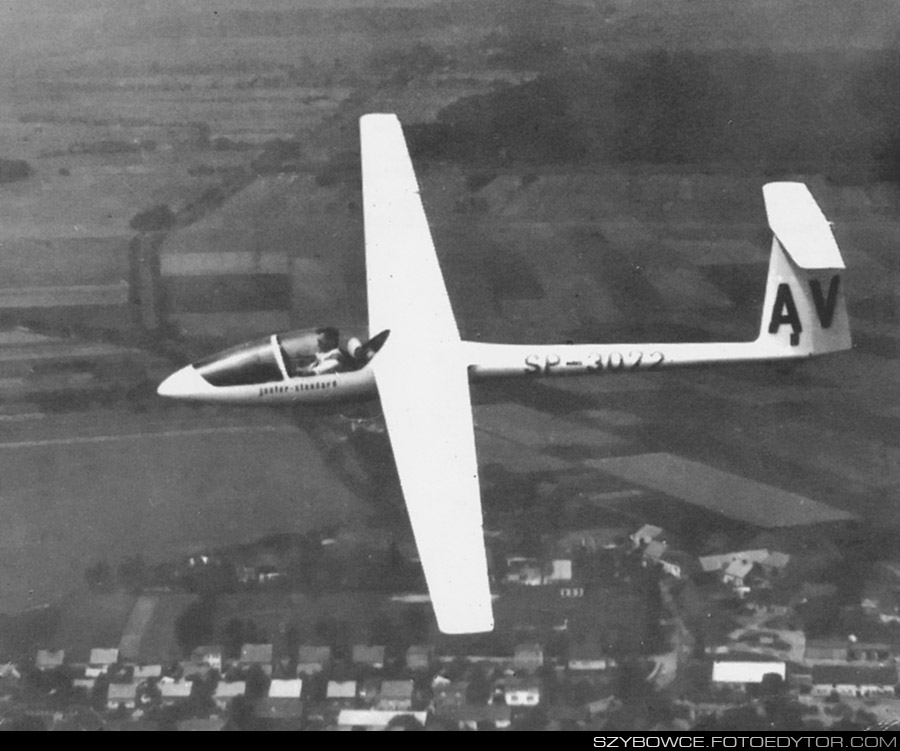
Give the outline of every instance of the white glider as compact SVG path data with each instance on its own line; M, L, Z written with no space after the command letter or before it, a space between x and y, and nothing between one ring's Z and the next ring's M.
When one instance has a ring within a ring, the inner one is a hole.
M369 336L355 338L328 327L273 335L212 356L176 372L159 386L158 393L166 397L243 404L330 403L379 398L439 628L447 634L491 631L493 622L469 388L470 379L491 377L581 375L661 370L669 367L802 358L851 348L850 332L841 274L844 265L829 225L805 184L785 182L765 184L763 193L773 240L759 336L752 342L625 344L509 345L461 342L434 248L414 171L398 118L391 114L370 114L360 119L369 315Z

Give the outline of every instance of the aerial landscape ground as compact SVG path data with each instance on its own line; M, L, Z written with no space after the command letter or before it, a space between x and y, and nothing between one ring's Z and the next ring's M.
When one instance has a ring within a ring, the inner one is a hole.
M507 343L750 340L758 331L770 242L760 187L769 180L802 180L821 204L844 255L854 350L796 364L475 385L472 395L487 529L576 526L660 524L684 542L716 530L746 543L760 530L844 524L835 536L869 562L900 558L900 255L900 18L891 2L750 2L728 7L714 0L547 2L540 0L348 2L219 0L207 3L44 0L10 5L0 26L0 546L0 614L7 618L48 604L68 613L54 639L85 649L124 630L135 598L91 592L90 567L139 557L151 567L281 534L332 533L339 542L380 529L401 546L412 542L383 431L358 431L355 416L175 405L156 399L155 386L173 369L221 347L281 330L329 325L366 330L366 305L357 121L364 112L396 112L403 122L451 299L464 338ZM339 592L326 604L296 593L258 608L261 629L274 637L289 621L309 633L330 608L352 621L380 605ZM153 610L169 639L146 634L145 659L172 658L179 602ZM500 600L498 623L521 619L524 600ZM0 662L17 654L22 633L0 632ZM237 599L218 606L221 622L255 608ZM11 164L23 161L30 173L5 179Z

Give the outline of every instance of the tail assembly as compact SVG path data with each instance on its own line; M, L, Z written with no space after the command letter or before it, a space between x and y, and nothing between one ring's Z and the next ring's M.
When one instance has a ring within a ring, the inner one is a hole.
M765 184L763 191L769 224L774 234L760 333L756 344L765 347L767 355L773 357L802 357L850 349L851 340L842 275L845 266L829 224L807 187L803 183L780 182Z

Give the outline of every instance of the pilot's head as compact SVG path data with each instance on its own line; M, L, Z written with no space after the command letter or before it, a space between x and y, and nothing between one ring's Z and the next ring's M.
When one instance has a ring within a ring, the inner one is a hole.
M339 344L339 330L333 327L325 327L316 330L319 350L324 352L338 348Z

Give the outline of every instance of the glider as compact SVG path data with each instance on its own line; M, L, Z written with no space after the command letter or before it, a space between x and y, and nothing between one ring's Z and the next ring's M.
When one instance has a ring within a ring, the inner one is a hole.
M330 327L271 335L213 355L175 372L157 388L162 397L240 404L331 403L379 398L438 626L444 633L475 633L493 630L493 619L469 387L470 380L494 377L533 377L640 372L685 366L793 359L850 349L851 339L842 279L844 264L829 224L804 184L778 181L762 188L773 240L759 335L754 341L714 343L511 345L461 341L438 261L400 121L394 114L368 114L360 119L369 327L367 337L349 337Z

